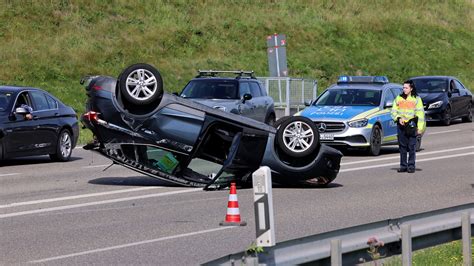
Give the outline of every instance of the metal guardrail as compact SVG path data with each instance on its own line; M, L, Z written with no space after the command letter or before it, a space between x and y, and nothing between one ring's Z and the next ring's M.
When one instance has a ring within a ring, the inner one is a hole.
M384 246L378 248L377 252L386 257L401 254L403 265L411 265L411 256L412 250L417 250L445 243L463 238L463 249L464 265L472 265L471 237L473 237L474 203L438 210L371 223L310 236L278 243L272 247L265 248L264 252L259 253L257 257L251 258L244 252L223 257L206 263L210 265L240 265L244 264L273 265L290 265L311 263L311 265L352 265L372 261L372 256L368 254L369 247L368 242L370 238L376 237L378 241L384 241Z
M299 111L305 107L305 101L310 101L316 99L317 95L317 80L300 78L280 77L257 77L265 86L268 95L274 99L274 104L275 108L285 108L285 115L290 115L294 111Z

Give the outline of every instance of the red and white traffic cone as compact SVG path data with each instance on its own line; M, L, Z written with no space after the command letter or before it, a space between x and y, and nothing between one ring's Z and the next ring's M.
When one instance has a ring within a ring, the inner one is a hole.
M225 219L225 220L220 223L221 226L245 226L247 223L241 220L239 209L237 193L236 188L236 184L235 182L231 182L230 192L229 196L227 212Z

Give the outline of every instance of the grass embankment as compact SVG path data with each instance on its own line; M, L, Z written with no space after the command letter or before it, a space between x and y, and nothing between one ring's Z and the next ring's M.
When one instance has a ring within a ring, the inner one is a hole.
M191 2L183 0L167 1L67 1L21 1L5 0L0 3L0 84L11 84L41 87L51 92L81 113L84 109L85 95L79 81L85 74L103 74L116 76L129 64L140 62L151 63L161 70L167 92L178 91L196 74L196 69L253 69L258 76L267 76L266 35L282 32L287 35L288 68L291 76L318 79L320 89L334 82L337 76L343 74L387 75L392 81L400 82L410 76L421 75L453 75L459 77L469 88L474 89L473 71L474 53L474 3L470 1L355 1L207 1ZM82 133L81 142L91 136Z

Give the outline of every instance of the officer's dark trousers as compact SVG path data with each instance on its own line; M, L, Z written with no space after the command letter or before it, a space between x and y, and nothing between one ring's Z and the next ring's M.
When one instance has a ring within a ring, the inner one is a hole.
M415 169L416 149L416 135L411 136L407 136L405 133L404 129L399 126L397 127L398 133L398 139L400 155L400 168L405 169ZM407 158L407 152L408 154L408 161Z

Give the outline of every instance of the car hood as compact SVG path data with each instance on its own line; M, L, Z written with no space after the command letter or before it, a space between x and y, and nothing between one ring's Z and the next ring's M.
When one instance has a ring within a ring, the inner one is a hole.
M313 120L323 121L324 120L350 120L356 118L362 118L370 115L380 110L379 108L374 106L311 106L304 109L300 114Z
M419 95L422 99L423 103L426 104L432 103L438 101L444 101L446 97L446 94L442 92L438 93L419 93Z

